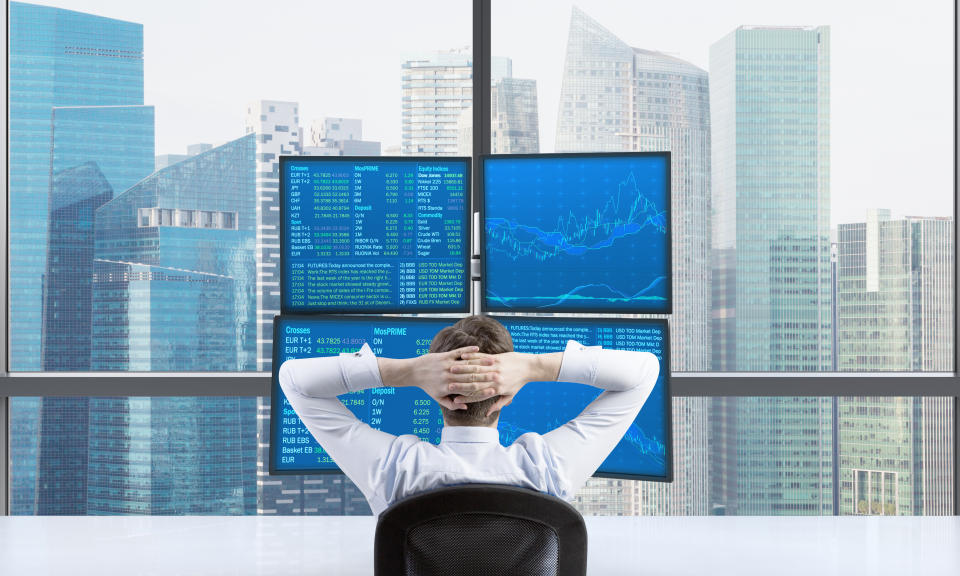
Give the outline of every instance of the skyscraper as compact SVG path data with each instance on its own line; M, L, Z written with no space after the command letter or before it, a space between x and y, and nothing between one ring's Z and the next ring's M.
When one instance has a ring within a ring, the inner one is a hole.
M713 45L710 52L710 111L712 128L713 245L717 255L715 272L723 281L716 283L714 300L715 368L747 371L828 371L832 364L829 208L829 72L830 36L829 27L740 27ZM711 468L713 504L738 514L829 514L834 512L834 401L829 398L714 398L712 419L715 458Z
M536 81L531 79L521 79L512 77L512 63L510 59L494 57L491 84L491 154L510 154L539 153L539 124Z
M93 367L98 370L253 370L256 363L255 347L254 250L255 233L254 136L246 136L159 171L114 198L96 211L95 239ZM198 357L195 351L215 348L218 352ZM223 321L210 321L204 312Z
M143 106L143 30L140 24L50 7L11 2L9 6L9 40L8 51L9 73L9 187L10 233L9 291L10 369L15 370L41 370L42 284L46 263L50 171L51 117L56 106Z
M304 144L299 122L298 102L259 100L248 105L244 122L246 134L256 134L256 261L257 359L256 370L269 372L272 362L272 337L274 316L280 312L279 261L279 155L299 155Z
M714 248L731 251L735 291L729 294L724 283L720 307L734 320L733 342L716 342L722 351L728 344L736 355L736 371L827 371L831 366L829 132L829 27L798 27L792 28L740 27L713 45L710 52L714 222Z
M702 371L710 368L710 146L710 110L707 72L681 59L651 50L632 48L575 6L571 18L561 94L556 144L557 152L642 151L671 151L671 159L674 316L671 325L671 361L673 371ZM676 480L672 485L642 484L637 509L645 513L700 514L707 513L706 481L707 459L707 404L705 399L683 398L674 400Z
M857 371L948 371L952 369L953 323L952 289L953 267L953 223L951 218L916 218L891 219L888 210L869 210L865 223L839 224L837 239L837 344L839 369ZM840 514L905 515L951 514L952 500L949 489L952 468L950 398L883 397L838 398Z
M113 197L114 190L123 191L154 171L154 112L151 106L107 106L54 108L52 116L51 179L49 198L47 266L44 281L42 357L44 370L90 370L90 352L91 283L94 249L94 211Z
M302 154L304 141L299 118L299 104L295 102L260 100L247 105L245 121L245 133L254 135L256 146L256 228L257 370L268 371L272 369L273 317L280 312L279 239L279 156ZM257 398L257 466L256 471L257 493L257 514L369 514L369 508L361 493L343 475L299 476L269 476L270 398Z
M472 151L459 149L459 137L462 111L472 107L472 56L468 50L439 52L404 62L402 66L402 154L427 156L450 155L469 155Z
M137 106L143 109L143 25L51 7L12 2L8 3L8 104L9 296L10 370L39 370L43 368L44 278L47 271L48 235L51 184L67 185L67 179L51 180L51 169L66 169L90 160L74 158L72 166L51 159L51 143L58 160L79 149L72 145L93 134L89 129L74 130L88 113L63 107ZM37 513L37 487L51 484L38 467L42 421L41 399L23 398L11 403L11 512L16 513ZM96 141L104 147L105 155L118 162L100 168L122 186L122 171L141 172L143 165L135 160L141 142L141 123L106 138L102 131ZM59 417L50 402L46 414L48 427L57 421L70 428L70 415L82 412L64 405ZM123 153L117 154L117 147L131 145L130 166L121 168ZM71 504L49 500L50 509L68 510ZM51 434L47 455L52 455L58 440ZM59 267L60 279L68 282L69 268ZM52 139L55 125L59 127L56 142ZM63 486L75 484L75 480L64 479ZM53 369L70 369L64 364ZM104 112L90 111L93 116Z
M156 172L96 210L92 315L92 369L152 371L252 370L256 362L255 335L255 140L248 135ZM87 513L168 514L252 513L256 510L255 459L255 398L89 398L89 434L86 495Z

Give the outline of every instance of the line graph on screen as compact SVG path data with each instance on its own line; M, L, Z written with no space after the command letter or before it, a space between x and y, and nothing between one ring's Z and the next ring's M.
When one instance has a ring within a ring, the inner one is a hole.
M522 271L523 281L510 283L505 291L499 282L487 283L487 301L509 308L518 305L540 308L610 306L656 306L666 301L670 286L665 259L660 255L666 245L670 216L663 199L658 200L645 193L632 169L616 182L616 191L604 190L599 175L586 183L560 180L556 192L541 193L559 203L577 203L576 208L567 208L565 213L548 220L542 209L526 210L517 202L507 217L488 213L484 224L487 256L495 268L498 262L506 263L503 267ZM583 209L584 204L606 197L605 201L591 210Z

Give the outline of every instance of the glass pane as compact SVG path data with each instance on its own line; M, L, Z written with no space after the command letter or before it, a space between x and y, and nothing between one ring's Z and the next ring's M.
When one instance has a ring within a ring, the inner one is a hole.
M878 4L865 0L780 3L748 0L724 4L703 0L656 4L596 0L585 4L541 1L492 3L492 149L503 152L672 151L674 300L672 368L676 371L953 371L954 225L954 14L951 3ZM890 111L916 100L915 86L924 86L924 100L908 122L888 122ZM899 30L897 43L888 42L890 29ZM904 71L892 84L889 69ZM537 22L537 34L529 34L529 22Z
M258 502L256 398L178 397L62 397L18 398L11 399L10 444L10 512L16 515L85 515L128 514L165 515L224 514L257 514Z
M801 398L714 398L710 400L710 489L711 513L724 515L953 515L954 425L953 397L849 397L831 398L805 397Z
M592 478L572 502L583 514L592 515L951 515L953 510L953 398L874 397L814 398L677 398L674 403L674 483L664 483ZM371 511L359 490L341 475L269 476L264 472L266 437L257 433L270 405L263 398L134 398L13 398L11 405L11 513L16 514L207 514L366 515Z
M42 1L33 4L9 3L9 46L10 368L15 371L202 371L269 370L272 356L272 318L279 310L278 162L280 155L470 154L472 111L472 3L423 1L416 6L368 1L347 3L285 2L274 15L287 25L263 25L259 3L194 3L178 0L171 4L125 3L91 0ZM296 22L317 22L316 34L297 29Z

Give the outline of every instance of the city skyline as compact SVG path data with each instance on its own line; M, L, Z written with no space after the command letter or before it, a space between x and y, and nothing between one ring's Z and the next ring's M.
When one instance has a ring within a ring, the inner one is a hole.
M52 311L50 306L66 304L71 292L86 289L78 279L92 267L92 302L88 317L79 317L75 328L81 331L93 321L93 369L175 370L208 367L206 363L196 365L191 350L213 355L219 370L268 368L270 346L264 336L269 333L279 279L271 268L280 246L277 236L277 153L303 153L304 130L314 118L302 118L298 101L257 101L247 104L244 133L227 143L161 169L132 186L107 181L119 164L108 148L94 150L103 157L87 157L82 142L112 143L99 132L114 122L131 123L142 142L148 130L142 113L148 113L152 124L154 107L134 103L106 108L76 107L65 101L53 105L53 146L47 157L49 164L60 168L41 197L50 196L50 203L35 207L46 214L41 224L49 225L50 239L43 244L47 252L79 261L79 267L68 274L48 268L48 302L43 318ZM738 348L728 366L743 369L742 362L752 367L794 370L829 370L828 363L835 362L838 331L831 329L836 319L836 302L831 302L830 288L824 288L824 277L838 274L830 261L829 207L831 176L821 168L829 165L829 76L824 73L830 68L831 33L828 28L790 28L738 27L717 43L718 57L712 68L727 71L714 78L720 97L710 102L722 112L713 114L715 134L723 136L714 141L713 173L729 174L729 167L736 164L738 154L754 154L752 146L758 147L775 160L748 166L763 166L763 170L743 170L738 180L718 180L714 175L714 197L724 199L721 206L734 206L713 223L708 212L697 211L709 197L709 150L710 137L684 132L689 124L704 123L703 101L681 110L682 103L698 102L696 95L705 91L706 72L663 53L629 47L615 38L611 41L629 56L623 63L642 69L636 79L641 113L626 109L633 122L613 130L631 134L628 149L670 144L672 139L694 142L690 156L675 148L677 175L682 176L691 188L679 187L678 218L695 219L691 226L708 234L710 225L719 223L717 248L732 249L749 265L734 264L732 278L763 290L746 295L758 310L746 333L730 332L739 341L758 341L762 346ZM767 467L741 469L739 461L712 477L734 482L733 493L727 487L717 493L730 494L729 510L758 513L840 513L841 480L836 467L841 438L830 427L838 424L838 399L823 398L777 399L714 399L727 458L739 452L759 461L775 460L779 464L812 463L803 470L804 489L784 494L791 473ZM67 434L72 428L92 426L94 398L62 406L45 399L41 406L28 401L14 404L13 415L31 421L30 409L39 410L41 441L25 458L33 458L38 497L57 496L58 491L88 483L86 478L72 478L68 463L43 456L56 448L58 434ZM925 282L940 292L917 293L931 303L922 309L923 341L938 349L937 361L921 363L919 369L943 369L940 363L953 361L936 331L954 326L939 312L950 300L952 274L935 267L952 253L952 218L933 219L941 229L941 241L923 252L916 285L927 291ZM323 500L343 512L362 512L365 506L333 476L322 480L303 477L289 480L302 502L289 497L287 483L267 479L262 466L258 480L261 513L267 485L288 513L309 512L309 500ZM906 473L853 465L842 489L857 492L908 480ZM675 511L665 493L644 491L627 495L633 510L649 512ZM241 439L209 436L209 441L226 442L227 447L252 453L253 403L246 403L249 419L237 431ZM188 303L181 322L164 324L165 303ZM144 406L127 399L129 407L164 422L164 402ZM779 130L737 133L736 145L731 144L730 127L742 123L749 126L780 126ZM913 462L941 466L943 457L925 447L913 455ZM686 243L678 242L674 247L706 269L712 262ZM802 77L802 88L812 88L807 92L782 90L783 77L795 72ZM771 232L740 224L740 216L772 221ZM121 404L104 403L99 417L108 419L127 409ZM705 429L704 405L683 416L694 419L694 427ZM766 441L773 434L782 434L792 445L771 450ZM326 142L334 123L317 129L318 142L339 149L335 142ZM691 93L671 103L675 95L668 87L675 81ZM730 105L751 98L757 109L743 113ZM580 65L604 86L605 60L599 70ZM24 478L14 477L14 503L26 496L26 491L17 496L17 486L31 479L29 471ZM151 164L152 145L130 148ZM764 497L754 497L750 482L766 482ZM43 502L40 508L53 511L64 510L56 499ZM92 241L91 229L96 231L96 253L76 244ZM843 399L850 414L860 409L859 399ZM122 470L103 469L102 487ZM203 409L203 398L181 403L195 411ZM941 424L949 418L949 410L937 409L934 420ZM682 363L690 369L700 369L706 357ZM18 70L28 76L38 71L17 60ZM879 505L881 512L906 501L905 497ZM754 194L761 189L774 189L784 193L770 197ZM732 62L754 74L731 75ZM22 84L15 84L20 91L10 98L14 104L23 103ZM805 501L814 479L810 472L818 473L812 501ZM808 137L795 141L778 135L800 132ZM150 294L149 307L134 308L144 294ZM741 55L740 37L750 57L731 59L731 54ZM196 320L212 316L220 320L203 327ZM84 84L78 83L67 96L78 98ZM805 295L811 290L819 295L813 308ZM696 296L709 309L709 290ZM127 89L144 80L141 68ZM705 491L704 474L690 466ZM578 123L598 127L599 120L581 119ZM930 427L925 418L914 422L915 428ZM704 513L705 502L686 510ZM11 138L15 146L20 145L24 131ZM887 412L898 418L907 413L899 409ZM65 35L67 46L83 44ZM687 322L689 317L675 314L674 322ZM105 463L112 460L109 447L102 455ZM253 475L252 465L245 460L244 472ZM803 115L813 101L816 114ZM22 451L12 448L15 466ZM795 95L775 100L777 91ZM601 108L609 114L614 108L603 101ZM56 33L73 32L72 26L65 26ZM575 94L570 104L587 99ZM631 82L615 85L631 91ZM637 121L650 111L650 122ZM868 292L874 275L867 271ZM149 339L154 337L162 346L154 348ZM62 218L82 220L74 223L61 223ZM259 450L266 446L261 429ZM678 408L694 408L692 404L678 403ZM881 400L874 408L883 409L888 405ZM67 56L67 60L82 62L86 59ZM75 435L76 442L86 442L85 436ZM804 66L815 60L814 72ZM802 96L808 92L819 95L812 99ZM775 213L776 219L756 216ZM136 434L149 432L150 423ZM362 119L356 119L357 138ZM89 438L92 443L97 436L91 429ZM17 423L12 427L29 436ZM742 293L733 302L747 300ZM258 418L264 423L262 404ZM115 433L124 425L117 420ZM767 61L787 62L770 66ZM649 505L638 500L650 497ZM687 343L674 343L678 350ZM762 317L767 306L769 319ZM11 244L19 248L23 240ZM698 338L709 341L708 334ZM133 180L138 176L122 175Z
M37 3L144 23L151 32L145 35L146 68L145 103L157 108L157 154L183 153L188 145L198 142L223 143L242 135L243 111L248 101L261 99L300 101L304 119L338 116L363 119L368 140L381 141L383 151L401 144L400 64L413 55L467 47L472 43L471 3L420 2L415 12L394 3L377 5L378 19L368 19L369 5L289 3L290 15L300 21L364 22L361 27L333 26L318 35L278 28L277 46L284 46L282 57L261 48L265 42L236 44L236 30L264 35L244 17L250 10L223 11L212 4L190 5L191 19L184 20L174 8L116 0L41 0ZM732 7L694 0L683 0L670 12L659 6L654 19L643 6L596 0L583 9L630 45L663 51L707 69L709 46L739 25L830 25L834 31L833 60L833 225L860 220L864 190L869 190L870 207L886 207L898 216L945 216L953 213L952 170L919 170L908 166L951 166L953 149L952 125L937 121L938 115L953 108L952 15L935 9L919 10L913 5L886 5L882 11L867 1L845 4L842 10L826 0L786 4L747 0ZM493 55L513 58L515 77L537 80L541 151L552 152L566 37L573 2L549 3L538 1L509 5L493 2ZM910 108L910 122L876 122L916 98L921 86L924 106ZM230 42L232 58L211 67L202 54L218 54L217 44ZM365 47L352 37L358 33L378 38L377 46L396 46L395 53ZM302 54L310 62L309 75L286 71L297 60L289 54ZM330 90L312 78L348 79L343 90ZM271 71L270 88L245 72L252 69ZM218 21L232 36L223 41L205 23ZM536 42L532 42L525 26L532 21L539 21ZM352 47L348 57L324 58L324 54L341 54L343 45ZM898 82L888 82L890 68L898 69ZM879 171L875 166L905 166L897 170ZM889 30L897 30L897 42L889 42ZM700 13L705 16L690 20L689 13Z

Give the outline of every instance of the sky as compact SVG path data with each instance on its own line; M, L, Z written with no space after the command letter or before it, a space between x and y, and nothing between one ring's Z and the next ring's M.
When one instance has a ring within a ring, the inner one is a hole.
M122 0L36 0L45 4L144 24L145 103L156 107L157 154L184 153L187 145L200 142L217 144L242 136L245 105L259 99L299 101L301 123L308 131L309 120L331 116L363 119L364 139L381 141L383 150L400 144L401 63L409 57L426 52L470 47L472 41L471 2L463 0L367 1L277 0L271 3L203 0L154 2ZM867 0L727 0L581 0L575 4L629 45L669 53L708 70L710 45L741 25L831 25L831 213L833 223L863 221L867 207L890 208L895 215L948 216L953 212L954 132L954 8L951 0L919 0L910 3ZM543 153L552 151L572 1L563 0L492 0L492 52L512 59L514 77L537 79Z

